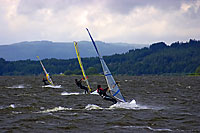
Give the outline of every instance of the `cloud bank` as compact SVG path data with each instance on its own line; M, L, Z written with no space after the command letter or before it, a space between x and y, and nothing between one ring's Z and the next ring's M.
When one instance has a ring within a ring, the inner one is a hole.
M0 44L6 44L24 41L46 40L62 42L89 40L85 27L88 27L95 39L107 42L118 42L151 44L152 42L164 41L170 44L175 41L186 41L191 38L200 39L200 1L196 0L191 1L185 0L169 0L167 1L159 0L114 0L50 0L46 1L42 0L0 0Z

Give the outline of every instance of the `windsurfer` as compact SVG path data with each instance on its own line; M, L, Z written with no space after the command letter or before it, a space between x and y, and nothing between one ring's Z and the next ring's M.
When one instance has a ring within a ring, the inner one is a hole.
M44 82L44 85L49 85L47 82L47 81L48 80L43 78L42 82Z
M97 85L97 91L100 96L104 99L110 101L112 101L114 104L117 103L117 100L113 98L112 97L107 95L106 93L109 89L109 87L108 87L104 89L101 88L101 85Z
M89 93L88 92L88 88L82 85L82 80L84 79L80 79L79 81L76 79L75 78L75 82L77 86L81 89L84 89L85 90L85 94Z

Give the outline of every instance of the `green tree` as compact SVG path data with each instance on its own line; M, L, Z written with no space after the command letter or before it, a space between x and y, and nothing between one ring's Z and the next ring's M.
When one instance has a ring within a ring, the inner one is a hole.
M177 74L200 73L200 41L195 40L191 40L188 42L183 43L181 42L175 42L169 46L162 42L153 44L148 48L134 49L122 54L117 54L110 56L104 56L105 61L109 68L112 74L139 75L152 74L150 75L157 74L166 74L173 73ZM43 73L43 71L39 61L26 60L14 61L7 61L1 58L0 59L0 75L37 75ZM78 75L82 75L77 59L70 59L66 60L60 59L44 59L42 61L45 67L50 74L55 74L64 73L67 75L75 74ZM82 60L87 74L93 74L102 73L102 69L101 64L98 58L94 57L84 58Z
M77 69L73 71L73 74L78 75L82 75L82 74L81 70Z
M86 71L86 72L88 75L97 74L97 72L96 68L92 67L89 67Z
M199 75L200 75L200 66L196 68L195 73Z
M72 71L68 70L67 69L64 73L64 75L72 75L74 73Z

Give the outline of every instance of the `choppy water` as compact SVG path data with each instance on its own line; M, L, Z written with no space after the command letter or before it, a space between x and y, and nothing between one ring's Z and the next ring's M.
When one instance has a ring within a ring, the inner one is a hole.
M42 87L42 77L37 76L23 77L8 77L4 76L0 78L0 132L110 132L181 132L200 132L200 77L180 76L120 76L116 78L120 83L121 92L127 100L127 103L118 103L113 106L111 102L103 100L100 96L94 94L92 95L85 95L82 90L77 88L74 83L74 78L81 78L77 76L53 77L57 85L61 85L61 87L52 88ZM97 76L89 76L89 80L93 88L96 88L97 83L101 84L105 86L105 81L103 77Z

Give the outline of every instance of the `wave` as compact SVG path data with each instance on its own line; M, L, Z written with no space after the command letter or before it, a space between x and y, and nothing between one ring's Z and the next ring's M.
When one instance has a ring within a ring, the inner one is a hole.
M17 107L13 104L10 104L9 106L10 108L14 108Z
M89 94L98 95L99 95L97 92L97 90L94 91Z
M11 104L7 106L0 106L0 109L4 109L13 108L13 109L17 107L16 106L15 104Z
M130 102L118 102L115 104L110 106L109 109L132 109L136 110L145 109L151 109L149 108L148 107L137 104L136 105L136 101L134 99Z
M62 92L61 95L84 95L86 93L84 92L80 93L78 92ZM89 94L96 95L100 95L96 92L98 91L94 91L91 93Z
M31 108L32 107L18 104L17 105L15 104L11 104L7 106L0 106L0 111L10 111L14 114L21 114L22 112L21 113L22 110L26 108L27 110L27 108ZM19 111L20 109L21 111Z
M46 86L41 86L44 88L62 88L61 85L44 85Z
M15 95L20 97L21 96L31 96L36 94L34 94L22 93L20 94Z
M103 108L97 105L92 104L88 104L85 108L87 110L94 110L103 109L107 110L122 109L127 109L140 110L147 109L151 109L153 108L148 108L148 107L137 104L136 105L136 101L134 100L130 101L132 102L119 102L110 106L109 108Z
M92 104L88 104L85 108L87 110L94 110L103 109L103 108L97 105Z
M5 87L8 88L12 89L17 88L32 88L31 85L27 85L22 84L18 85L14 85L10 87Z
M49 109L37 112L38 113L47 113L60 111L65 110L72 110L72 108L67 108L59 106L60 107L56 107L52 109Z
M85 93L73 92L69 92L71 93L67 92L62 92L61 95L83 95Z
M150 129L148 130L159 132L160 131L161 132L165 131L170 132L173 130L166 128L158 128L156 129L149 126L115 126L113 127L120 128L118 127L125 128L130 128L143 129Z

